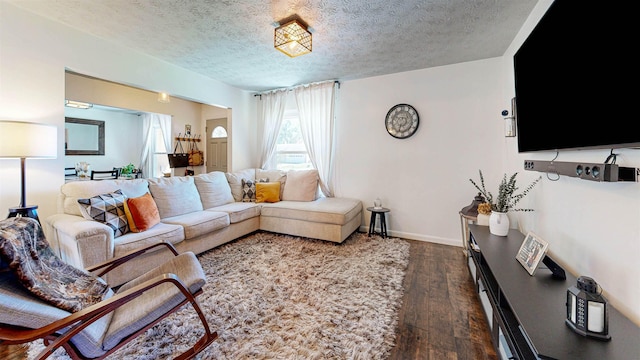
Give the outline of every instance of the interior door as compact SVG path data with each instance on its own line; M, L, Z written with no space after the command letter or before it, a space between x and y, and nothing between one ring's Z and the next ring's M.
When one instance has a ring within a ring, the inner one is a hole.
M213 119L207 120L206 133L206 172L218 171L227 172L227 118L221 118L219 119Z

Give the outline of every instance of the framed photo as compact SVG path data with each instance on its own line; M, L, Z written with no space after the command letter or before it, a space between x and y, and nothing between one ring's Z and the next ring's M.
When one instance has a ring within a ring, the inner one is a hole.
M185 136L189 137L190 135L191 137L191 126L192 125L189 124L185 125Z
M544 240L532 232L530 230L527 234L516 256L516 258L532 277L539 263L544 257L547 251L549 243Z

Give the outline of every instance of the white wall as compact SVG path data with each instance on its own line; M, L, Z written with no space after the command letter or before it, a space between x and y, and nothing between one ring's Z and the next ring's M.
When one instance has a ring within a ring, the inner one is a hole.
M339 91L336 132L338 137L337 146L336 193L340 196L351 196L362 200L366 206L372 206L376 197L381 198L383 206L392 210L388 215L388 230L395 236L461 246L461 232L458 211L471 203L476 192L468 178L478 178L478 170L482 170L488 181L498 181L503 167L501 153L505 139L502 132L503 125L500 113L504 105L500 99L501 77L501 61L497 58L487 60L343 82ZM385 117L390 107L400 103L412 104L421 118L417 133L406 139L397 139L388 134L385 127ZM368 225L369 219L366 211L363 225Z
M233 157L230 166L238 169L252 166L255 158L255 132L248 131L255 118L255 107L250 106L253 96L246 92L145 55L124 47L98 39L24 11L4 2L0 3L0 119L37 122L53 124L58 127L58 157L54 160L27 160L26 171L27 203L39 205L39 217L51 216L56 211L56 195L64 181L64 123L65 69L95 77L152 91L162 91L205 104L222 106L232 109L233 115L230 119L230 134L241 134L230 142ZM6 209L19 204L20 182L19 161L15 159L0 159L0 209Z
M142 120L139 116L135 114L96 109L75 109L66 107L64 112L66 117L94 120L100 120L105 122L105 155L64 155L64 167L74 167L77 162L88 162L93 170L110 170L114 167L123 167L130 163L139 166L142 149Z

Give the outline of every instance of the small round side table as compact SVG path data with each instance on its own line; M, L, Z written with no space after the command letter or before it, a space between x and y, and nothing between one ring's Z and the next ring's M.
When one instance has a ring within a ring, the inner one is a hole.
M371 212L371 216L368 235L376 234L375 229L376 216L380 217L380 235L384 238L388 237L387 232L387 228L386 224L385 213L390 212L390 209L382 207L380 208L371 207L367 207L367 210Z

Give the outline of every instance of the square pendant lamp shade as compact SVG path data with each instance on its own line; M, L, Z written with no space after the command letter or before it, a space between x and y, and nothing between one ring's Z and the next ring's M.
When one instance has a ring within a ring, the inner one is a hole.
M163 103L170 103L170 97L167 93L161 92L159 94L158 92L158 97L157 101Z
M88 109L92 107L94 105L93 104L82 102L71 100L65 100L65 106L80 109Z
M309 53L312 51L312 36L307 26L297 19L293 19L293 20L286 22L275 29L274 40L274 47L290 57L295 57Z
M32 217L38 219L36 210L38 206L26 204L25 171L25 160L28 158L47 158L52 159L57 157L57 127L50 125L37 123L10 121L4 121L0 120L0 158L19 158L21 161L21 201L19 206L14 208L9 208L9 217L16 216L23 216Z

